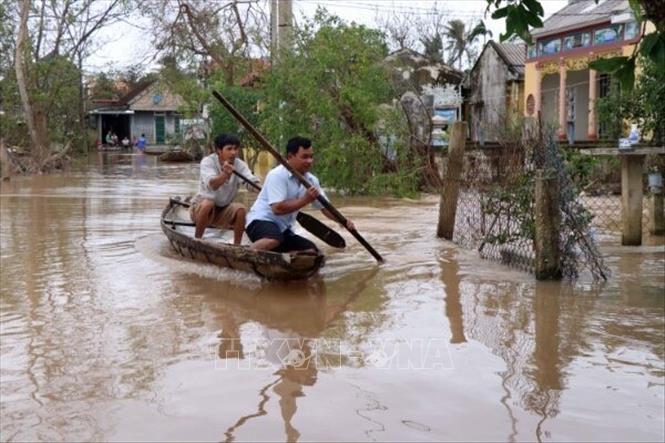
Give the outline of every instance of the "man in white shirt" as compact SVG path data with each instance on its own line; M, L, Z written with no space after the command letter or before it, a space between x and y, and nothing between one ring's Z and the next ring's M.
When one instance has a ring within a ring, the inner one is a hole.
M313 150L311 141L303 137L294 137L287 142L287 163L296 171L303 175L313 186L307 190L290 171L281 164L270 171L266 177L264 185L248 215L246 232L253 243L251 249L260 250L271 250L277 252L304 251L317 251L316 246L310 241L292 232L291 228L296 218L298 211L309 204L320 210L329 218L336 221L335 217L316 199L320 195L327 198L321 189L318 179L309 172L313 163ZM347 220L347 228L355 229L352 221Z
M256 184L260 183L259 179L253 175L247 164L238 158L240 146L240 141L237 136L230 134L220 134L215 140L215 152L203 158L201 162L200 171L199 190L190 208L190 215L196 226L195 233L195 238L201 238L207 226L234 229L234 244L240 245L244 230L246 215L246 209L244 205L233 202L241 182L249 191L255 190L232 172L236 171Z

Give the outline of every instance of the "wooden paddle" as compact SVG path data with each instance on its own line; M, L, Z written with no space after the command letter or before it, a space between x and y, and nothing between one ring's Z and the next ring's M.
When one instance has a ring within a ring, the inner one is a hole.
M254 137L263 147L267 150L288 170L292 173L304 187L308 189L313 186L304 176L290 166L289 164L258 130L255 129L232 105L226 98L214 89L212 93L222 104ZM347 227L347 219L326 199L320 195L316 198L335 218L339 222L361 243L379 263L384 261L380 254L362 237L358 231Z
M296 219L302 227L329 245L338 248L344 248L346 245L344 238L342 237L335 231L311 215L303 212L298 212ZM260 191L261 187L256 184L240 173L235 170L232 172L251 186Z

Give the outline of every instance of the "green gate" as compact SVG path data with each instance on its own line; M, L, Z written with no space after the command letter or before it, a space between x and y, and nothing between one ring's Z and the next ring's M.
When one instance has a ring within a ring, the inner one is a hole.
M165 116L155 115L155 144L165 144Z

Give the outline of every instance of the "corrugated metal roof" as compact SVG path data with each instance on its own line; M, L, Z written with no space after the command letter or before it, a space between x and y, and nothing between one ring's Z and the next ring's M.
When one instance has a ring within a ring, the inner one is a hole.
M541 37L547 35L598 23L609 21L613 11L622 11L629 10L628 0L606 0L596 4L596 0L582 0L569 4L544 21L544 26L533 30L531 34L535 37Z
M464 87L469 88L469 82L473 73L489 47L493 48L504 63L508 66L509 70L517 74L517 79L523 79L525 72L524 64L526 55L526 45L523 43L499 43L493 40L489 40L476 60L472 68L466 73L464 81Z
M490 43L494 46L496 50L506 63L518 73L520 74L524 74L524 66L526 54L526 44L508 43L499 43L492 41Z

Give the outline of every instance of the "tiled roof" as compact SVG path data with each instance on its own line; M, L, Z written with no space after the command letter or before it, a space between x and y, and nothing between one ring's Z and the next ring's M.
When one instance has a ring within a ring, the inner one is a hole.
M155 82L155 80L150 79L146 80L140 82L132 89L127 92L120 100L120 102L128 104L140 94Z
M581 0L570 3L544 21L544 26L533 30L531 34L535 37L539 37L585 26L609 21L613 11L622 11L629 10L628 0L607 0L596 3L596 0Z

